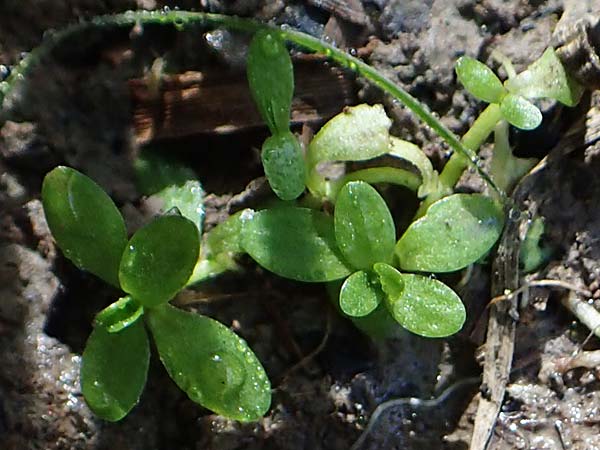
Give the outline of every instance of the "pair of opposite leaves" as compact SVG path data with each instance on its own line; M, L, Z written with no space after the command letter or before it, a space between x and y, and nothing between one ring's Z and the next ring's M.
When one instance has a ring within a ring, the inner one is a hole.
M263 267L283 277L310 282L327 282L346 278L340 292L340 306L345 313L353 317L362 317L374 312L382 301L393 316L402 326L419 335L430 337L442 337L458 332L465 319L465 310L460 298L446 285L427 276L401 273L392 266L395 253L401 270L428 272L449 272L458 270L476 261L486 254L499 237L503 224L503 214L493 201L483 195L454 194L434 203L423 217L412 224L397 243L395 225L385 202L373 187L364 182L348 182L338 193L333 218L316 210L288 206L264 210L247 215L242 226L242 248Z
M112 421L121 419L137 404L146 381L150 352L145 323L153 335L161 360L173 380L192 400L224 416L243 421L257 420L270 406L270 384L260 363L244 341L220 323L207 317L178 310L167 303L186 284L197 262L199 247L199 233L193 221L178 215L161 216L139 230L128 241L124 221L114 203L102 189L86 176L68 167L58 167L48 174L43 182L42 197L47 221L57 243L65 255L80 268L96 275L129 294L105 309L97 316L94 330L88 340L83 356L81 373L83 394L91 409L101 417Z

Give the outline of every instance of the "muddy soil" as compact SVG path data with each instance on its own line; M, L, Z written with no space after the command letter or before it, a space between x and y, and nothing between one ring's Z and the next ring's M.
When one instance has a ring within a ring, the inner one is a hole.
M58 164L72 165L100 182L132 222L145 220L133 175L132 160L148 146L187 162L196 170L207 191L207 227L212 226L263 194L246 186L262 175L256 151L266 131L239 123L225 135L215 130L193 135L186 124L168 138L139 140L131 118L135 109L128 80L147 77L157 56L166 59L170 72L225 70L234 77L242 72L244 37L156 27L143 30L108 30L89 32L70 42L33 73L14 108L15 118L0 130L0 449L157 449L348 449L357 440L378 404L399 397L435 398L459 381L481 375L477 348L483 343L489 288L489 266L475 266L466 285L457 285L470 315L464 330L449 340L427 340L401 331L385 341L372 341L333 311L324 288L275 278L243 260L244 271L223 276L194 295L207 299L187 307L216 318L245 338L263 363L273 383L273 404L267 416L255 424L242 424L219 417L191 402L171 381L156 358L152 360L149 381L139 405L121 422L112 424L96 419L84 403L79 386L79 364L94 314L119 295L93 277L76 270L52 244L39 199L43 174ZM142 8L193 7L285 23L354 50L425 103L456 133L464 132L483 106L458 87L452 67L457 57L466 53L499 68L489 55L498 48L520 70L544 52L567 0L374 0L359 2L223 0L168 2L149 0L4 1L0 3L0 76L43 39L44 32L96 15ZM564 290L533 289L517 328L516 352L506 397L489 449L600 449L600 385L597 365L577 363L572 354L600 349L600 342L561 305ZM534 277L567 281L593 292L592 305L600 296L600 216L595 205L600 195L600 143L591 138L552 167L530 194L546 224L544 245L552 251L549 262ZM391 408L381 415L361 449L468 449L479 395L477 383L460 385L439 403ZM383 103L395 121L393 133L423 146L439 168L449 156L445 145L401 106L351 74L344 74L353 92L341 92L335 110L356 102ZM579 108L568 110L551 103L542 105L546 119L538 131L511 136L518 155L544 157L577 122L600 104L598 95L587 95ZM460 188L469 192L482 187L477 178L466 174ZM405 193L389 191L386 198L400 210ZM329 114L316 111L312 125L325 121ZM320 346L321 350L298 368L297 363Z

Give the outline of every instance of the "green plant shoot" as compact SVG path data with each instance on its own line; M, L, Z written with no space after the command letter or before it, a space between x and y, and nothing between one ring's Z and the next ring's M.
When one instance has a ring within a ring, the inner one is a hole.
M262 367L245 342L226 327L207 317L177 310L167 304L187 283L198 260L199 248L199 232L194 222L180 215L161 216L138 230L127 243L123 219L112 201L99 186L83 174L66 167L58 167L48 174L43 183L42 200L49 225L59 247L80 268L91 272L119 287L128 294L99 313L83 354L81 370L82 390L86 402L97 415L109 421L119 421L138 403L146 381L150 354L147 330L153 335L162 362L171 376L192 400L225 416L242 421L258 420L269 407L271 398L269 381ZM191 211L196 220L200 208L197 195L173 195L170 202L179 210ZM185 191L197 187L185 184Z

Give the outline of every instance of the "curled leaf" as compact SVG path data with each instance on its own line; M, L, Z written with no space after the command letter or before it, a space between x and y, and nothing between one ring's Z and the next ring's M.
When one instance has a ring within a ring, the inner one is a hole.
M428 277L412 274L401 274L403 282L403 288L400 295L388 295L385 300L391 314L404 328L416 334L426 337L446 337L459 331L462 327L466 318L466 312L464 306L456 293L442 282Z
M264 268L283 277L300 281L315 282L330 281L343 278L351 273L337 247L334 232L333 219L320 212L308 208L284 207L257 212L248 220L244 222L242 237L242 246L251 257Z
M95 324L102 327L111 333L118 332L136 322L142 315L144 311L143 307L129 296L124 296L98 313L95 318Z
M122 289L146 307L154 307L169 300L184 286L191 275L198 258L199 248L199 238L196 226L186 218L179 216L162 216L137 231L130 240L123 255L120 266L119 275Z
M573 106L577 104L583 93L583 88L568 75L565 68L552 48L548 48L539 59L530 65L527 69L516 76L508 80L505 84L507 89L514 94L520 95L527 98L552 98L562 103L567 106Z
M431 205L424 216L412 223L398 242L395 249L402 269L412 271L441 272L453 272L475 262L485 255L499 238L503 228L504 218L502 210L490 199L480 194L454 194L437 201Z
M85 175L71 168L60 166L48 173L44 179L42 190L42 200L47 221L54 238L66 257L81 269L91 272L114 286L119 287L118 272L119 262L127 241L126 229L122 216L111 199L98 185Z
M383 297L383 293L375 276L365 271L357 271L348 277L343 284L340 291L339 300L341 310L350 317L360 317L365 316L374 311L381 302Z
M340 191L337 198L334 215L335 235L338 246L345 257L354 268L370 270L373 264L377 262L391 262L395 243L395 226L390 212L384 200L374 188L362 181L348 182Z
M148 312L148 323L151 330L162 362L170 376L181 389L195 402L228 418L243 421L257 420L269 409L271 398L270 383L262 366L246 342L220 323L208 317L179 310L169 305L163 305Z
M356 161L367 160L387 153L389 146L389 129L392 123L381 105L370 106L363 104L357 106L344 108L344 111L327 122L315 136L309 146L307 156L310 165L314 166L321 162L330 161Z
M82 358L81 373L81 379L82 391L86 402L95 414L108 421L117 421L123 418L138 402L146 382L150 352L148 339L142 320L136 320L132 325L115 332L110 332L101 325L95 327L87 342Z
M500 105L500 109L503 117L512 125L520 129L527 130L531 130L536 128L542 123L542 113L535 105L520 95L511 94L507 94Z
M262 147L261 158L266 176L272 189L279 198L285 201L293 200L302 194L305 188L306 168L301 148L297 138L289 131L279 132L265 140Z
M499 79L489 67L473 58L464 56L458 59L455 69L458 79L468 92L480 100L490 103L500 103L503 97L506 93L506 90Z

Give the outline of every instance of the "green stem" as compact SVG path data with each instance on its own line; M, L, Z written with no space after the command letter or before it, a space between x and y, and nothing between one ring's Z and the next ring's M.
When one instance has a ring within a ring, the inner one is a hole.
M486 140L493 131L496 125L502 118L499 105L495 104L490 104L478 117L462 139L463 145L475 153ZM458 181L464 170L468 167L468 163L462 154L454 153L450 159L446 164L440 174L440 180L443 185L449 188L453 188Z
M469 166L469 161L460 153L454 153L445 165L439 177L440 185L440 189L430 194L421 204L417 212L416 217L422 217L430 205L441 198L453 192L454 187L460 178L465 169ZM467 132L462 139L462 144L475 154L493 131L498 122L502 119L499 105L495 104L490 104L478 117ZM503 192L494 186L496 192L502 193L501 198L505 198Z
M356 72L402 103L426 124L432 128L456 153L463 155L466 161L474 167L482 178L496 191L504 197L488 175L478 166L476 154L462 143L457 136L447 128L421 103L407 92L366 63L316 38L283 26L277 27L263 24L254 20L216 14L181 11L130 11L122 14L98 17L86 22L70 26L59 32L52 35L40 46L32 51L13 71L7 80L0 84L0 106L3 106L4 100L11 92L17 82L24 79L31 67L56 48L67 38L90 28L115 26L120 27L131 27L135 25L160 24L171 24L180 29L195 25L219 27L252 33L262 29L269 29L283 38L310 51L321 53L335 62ZM4 121L4 117L0 117L0 124Z
M388 183L403 186L413 191L417 191L422 181L420 176L410 171L398 168L388 167L377 167L373 168L368 168L349 173L341 179L340 188L349 181L361 180L371 184L376 183Z

